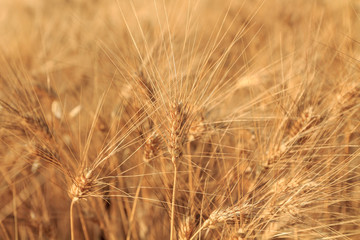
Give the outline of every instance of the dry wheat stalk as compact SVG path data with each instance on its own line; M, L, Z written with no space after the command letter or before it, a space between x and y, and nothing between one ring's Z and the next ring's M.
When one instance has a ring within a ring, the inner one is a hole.
M185 138L184 127L186 120L185 111L184 113L183 103L173 102L170 106L169 112L170 116L169 121L170 128L169 131L168 146L168 150L170 154L174 169L173 186L171 209L171 218L170 235L170 239L173 239L174 220L175 208L175 204L177 172L177 165L180 159L183 154L183 146Z

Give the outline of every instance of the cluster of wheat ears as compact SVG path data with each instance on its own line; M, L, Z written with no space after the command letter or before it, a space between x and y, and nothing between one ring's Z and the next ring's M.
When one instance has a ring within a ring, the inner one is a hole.
M360 239L360 2L353 0L244 0L240 1L214 0L1 0L0 9L0 239L107 239L168 239L172 240L223 239Z

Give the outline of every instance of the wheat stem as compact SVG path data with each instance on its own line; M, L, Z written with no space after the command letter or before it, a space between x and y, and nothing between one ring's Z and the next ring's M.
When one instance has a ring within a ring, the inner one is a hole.
M73 213L73 209L74 203L75 203L77 199L75 198L73 198L70 206L70 220L71 236L71 240L74 240L75 239L74 234L74 228Z
M14 182L13 187L13 203L14 219L14 228L15 238L16 240L20 239L18 237L18 221L17 212L16 195L16 187Z
M192 186L193 188L192 170L192 163L191 146L191 142L188 142L187 145L187 150L189 155L188 158L188 173L189 181L190 197L191 202L193 198L193 191Z
M171 212L171 219L170 236L170 240L174 239L173 238L174 232L173 234L174 224L174 220L175 204L176 188L177 170L176 163L177 162L173 161L174 170L173 187L172 195Z
M139 183L138 185L134 199L134 203L133 204L131 213L129 223L128 231L127 235L126 240L129 240L131 237L131 231L133 226L135 213L137 205L139 198L139 196L143 179L146 172L146 164L143 169L143 173L140 177Z
M84 239L87 240L91 239L89 237L88 231L87 229L85 220L82 212L80 210L79 212L79 216L80 220L84 235Z

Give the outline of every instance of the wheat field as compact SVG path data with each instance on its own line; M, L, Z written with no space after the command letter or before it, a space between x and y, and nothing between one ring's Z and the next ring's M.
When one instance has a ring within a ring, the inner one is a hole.
M219 239L360 239L360 1L349 0L113 0L0 0L0 239L83 239L87 240L144 239L196 240Z

